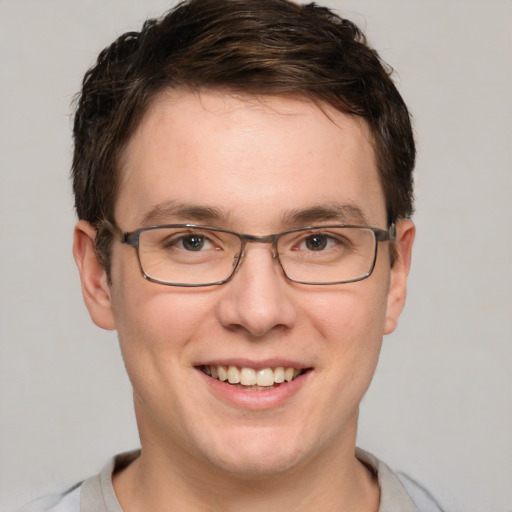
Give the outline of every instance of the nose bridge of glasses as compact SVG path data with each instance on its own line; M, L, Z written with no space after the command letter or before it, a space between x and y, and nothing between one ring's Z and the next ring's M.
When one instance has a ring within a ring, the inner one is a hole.
M244 234L239 236L243 242L243 250L245 253L246 243L265 244L272 244L272 253L274 259L278 256L277 252L277 248L276 248L279 235L275 234L260 236Z
M279 257L277 249L277 243L279 235L274 234L262 236L251 235L245 234L237 234L242 244L241 250L239 256L237 260L236 270L238 270L246 256L247 243L262 244L271 244L271 252L273 260L277 259L279 262Z

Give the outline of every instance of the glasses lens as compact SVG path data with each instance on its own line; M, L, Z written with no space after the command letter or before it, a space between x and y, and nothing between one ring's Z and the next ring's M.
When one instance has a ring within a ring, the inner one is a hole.
M211 284L226 280L232 273L241 249L241 241L237 236L226 232L202 228L176 227L159 227L141 231L139 238L139 257L142 268L146 276L152 280L169 284L196 286Z
M307 229L285 234L279 239L278 248L279 257L284 271L289 279L300 282L315 284L324 284L354 281L369 276L374 266L376 251L376 241L374 232L370 229L364 228L332 227L322 227L313 229Z

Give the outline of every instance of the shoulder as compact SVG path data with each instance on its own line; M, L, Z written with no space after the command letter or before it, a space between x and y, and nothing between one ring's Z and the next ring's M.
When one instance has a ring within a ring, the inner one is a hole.
M36 500L23 507L17 512L123 512L117 498L112 483L112 475L127 466L140 455L140 449L130 452L122 453L109 460L100 473L74 486L63 493L47 496Z
M437 502L428 489L409 476L403 473L396 473L399 479L407 493L411 498L418 508L419 512L441 512L442 510Z
M80 483L63 493L46 496L38 499L26 505L17 512L80 512L81 483Z
M396 473L375 456L358 448L356 450L356 457L377 475L381 496L379 512L395 512L398 510L405 512L442 512L441 507L426 488L410 477L402 473Z

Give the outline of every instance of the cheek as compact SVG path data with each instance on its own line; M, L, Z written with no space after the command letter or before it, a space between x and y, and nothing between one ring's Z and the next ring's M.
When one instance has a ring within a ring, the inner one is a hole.
M313 325L314 331L321 336L315 340L315 350L317 357L318 388L315 392L315 407L307 417L308 428L312 431L321 423L322 441L327 443L335 437L343 434L357 417L359 405L373 378L381 347L386 313L386 292L378 294L375 286L360 286L362 282L336 290L312 294L307 302L307 309L304 313Z
M208 306L208 301L198 293L183 289L168 287L147 281L142 276L135 258L131 258L117 259L112 276L111 299L121 349L125 364L131 379L151 379L153 375L168 372L180 365L182 356L199 328L201 321L206 315L205 311Z
M342 389L357 401L362 397L369 385L376 367L382 343L386 318L387 287L379 287L367 280L347 286L341 291L319 295L316 301L311 299L308 301L309 316L316 330L322 337L318 348L321 352L325 372L339 384L333 388Z
M386 316L387 300L387 286L376 286L368 280L355 283L348 284L339 289L313 295L303 302L310 318L316 329L325 340L339 340L339 348L343 350L349 350L365 346L372 343L376 338L380 340L383 336Z
M187 418L187 404L183 402L183 397L188 395L188 385L186 377L190 369L190 356L199 339L203 340L203 346L209 343L208 337L199 335L205 330L200 326L206 314L201 302L184 294L169 292L164 286L154 292L148 288L149 292L130 290L129 300L126 291L118 295L125 300L119 300L114 309L118 326L119 343L125 367L133 388L136 404L137 420L142 430L149 428L162 428L162 432L166 432L171 424L179 428L181 418ZM148 287L162 286L152 283L143 283ZM172 408L162 406L173 403ZM154 423L153 427L146 427Z
M160 343L166 343L173 339L179 338L185 335L184 329L193 330L207 306L206 294L202 294L197 290L165 286L148 281L142 276L135 253L127 252L132 248L126 247L120 247L126 251L121 254L113 254L111 298L117 329L121 340L132 338L137 335L139 344L144 345Z
M121 345L135 345L139 350L149 352L158 351L164 354L168 352L176 352L186 349L189 343L203 327L207 313L212 305L203 297L195 296L193 292L184 293L153 283L145 281L137 289L125 290L113 295L113 308Z

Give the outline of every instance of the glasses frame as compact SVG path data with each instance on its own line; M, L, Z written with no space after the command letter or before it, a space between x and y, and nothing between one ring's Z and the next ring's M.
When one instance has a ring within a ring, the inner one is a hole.
M373 272L376 263L378 251L378 242L394 241L396 237L396 229L394 223L386 230L369 226L336 224L307 226L284 231L279 233L262 236L256 236L216 227L192 224L168 224L147 226L128 232L124 232L114 224L104 219L100 225L105 229L118 238L121 243L131 246L136 250L139 267L144 278L148 281L167 286L190 287L201 287L221 285L231 280L240 267L248 243L271 243L273 248L273 258L277 259L285 277L291 282L309 285L331 285L357 282L368 278ZM230 275L225 279L219 281L203 284L193 284L169 282L153 278L146 273L142 264L139 249L140 233L161 228L181 228L204 229L231 234L239 238L241 243L241 248ZM288 276L277 251L277 243L281 236L301 231L324 229L328 228L366 229L373 232L375 240L375 247L372 264L368 272L361 276L353 279L331 282L312 282L292 279Z

